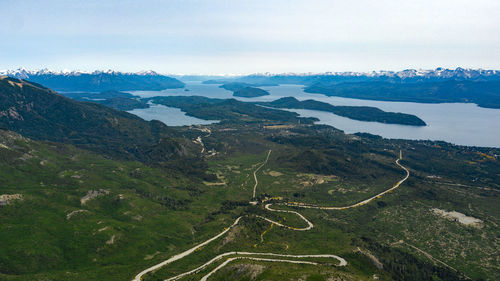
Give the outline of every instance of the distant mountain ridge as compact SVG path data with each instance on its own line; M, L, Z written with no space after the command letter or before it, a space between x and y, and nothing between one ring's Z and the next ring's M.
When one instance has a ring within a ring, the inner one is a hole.
M357 77L361 76L372 77L397 77L401 78L424 77L429 78L433 77L437 78L438 77L447 79L460 78L476 78L481 76L488 77L496 77L500 79L500 70L491 70L467 68L463 68L459 67L455 69L450 69L439 67L435 69L407 69L399 71L394 71L384 70L365 72L355 72L351 71L341 72L325 72L315 73L311 72L305 73L292 73L294 72L277 74L269 73L259 73L248 75L246 76L265 76L269 77L276 76L352 76Z
M149 90L153 91L184 87L184 83L174 78L159 74L153 71L143 71L135 73L114 71L110 70L106 71L83 72L79 71L54 71L46 69L38 70L29 70L22 68L15 70L0 71L0 75L26 80L38 83L57 91L78 91L99 92L112 90L117 91Z
M86 74L92 75L105 74L112 74L131 75L154 76L162 76L162 75L152 70L143 71L135 72L125 72L110 70L112 69L106 70L82 71L76 70L60 70L62 71L51 70L47 68L36 70L30 70L23 67L13 70L0 70L0 75L12 77L20 79L26 79L32 76L49 75L79 76Z
M475 81L496 81L500 80L500 70L469 69L459 67L455 69L437 68L432 70L412 69L408 69L400 71L390 71L352 72L294 73L283 73L279 74L269 73L260 73L230 78L212 79L203 83L216 84L218 80L221 84L233 82L242 82L256 84L297 84L309 86L316 83L333 84L347 82L360 82L383 81L394 83L436 82L450 80L455 80L462 81L466 80Z
M328 76L351 77L393 78L406 79L412 78L443 79L475 79L480 78L500 80L500 70L465 68L460 67L453 69L439 67L435 69L407 69L399 71L384 70L363 72L349 71L310 72L302 73L295 72L277 73L264 72L245 75L233 75L229 76L217 75L168 75L168 77L181 78L185 79L206 78L205 81L215 82L219 80L223 80L230 81L244 78L261 77L313 77ZM106 74L123 75L154 76L166 76L151 70L135 72L125 72L110 70L81 71L69 70L56 71L45 68L37 70L29 70L23 67L13 70L0 70L0 75L8 76L20 79L28 79L33 76L50 75L73 76Z

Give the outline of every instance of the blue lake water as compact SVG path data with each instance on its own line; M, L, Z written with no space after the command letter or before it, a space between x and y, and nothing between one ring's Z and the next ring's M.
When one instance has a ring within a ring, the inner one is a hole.
M316 94L304 93L302 85L279 85L281 86L260 87L270 92L270 95L256 98L235 98L242 101L270 101L284 97L293 96L300 100L313 99L335 105L364 106L374 106L386 111L409 113L418 116L428 124L424 127L420 127L386 124L371 122L358 121L338 116L332 113L310 110L290 109L305 117L315 117L319 119L318 123L330 125L348 133L365 132L375 134L387 138L413 139L428 140L441 140L460 145L500 147L500 109L493 109L481 108L474 104L456 103L428 104L421 103L377 101L332 97ZM179 96L196 95L214 98L232 98L232 92L220 88L213 84L202 84L198 82L187 82L186 87L189 91L182 89L172 89L160 91L136 91L131 93L142 97L165 96ZM137 109L130 112L147 120L156 119L172 126L213 123L213 122L187 116L180 110L156 105L146 109Z
M128 112L138 116L147 121L156 120L160 121L170 126L180 126L201 124L202 125L211 124L217 122L216 120L205 120L193 117L187 115L179 109L156 104L152 104L149 108L145 109L135 109Z

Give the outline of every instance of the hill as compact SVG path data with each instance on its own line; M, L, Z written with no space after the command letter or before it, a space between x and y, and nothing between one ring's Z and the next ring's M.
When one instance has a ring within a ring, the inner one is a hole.
M0 253L0 280L130 280L132 274L151 262L145 256L156 253L148 250L159 246L178 251L191 243L192 236L184 237L184 230L196 227L203 232L207 230L203 211L219 209L218 203L195 204L199 195L204 192L202 183L181 173L156 167L151 167L135 161L119 161L108 159L97 154L60 143L34 141L12 132L0 129L0 196L11 196L5 201L0 200L0 239L2 246ZM176 238L172 241L165 236Z
M99 104L72 100L62 96L38 84L3 76L0 80L0 126L37 140L47 140L72 144L82 148L91 150L115 157L145 161L156 160L156 161L165 160L188 154L187 146L182 139L174 140L172 130L159 121L148 122L132 114L115 110Z

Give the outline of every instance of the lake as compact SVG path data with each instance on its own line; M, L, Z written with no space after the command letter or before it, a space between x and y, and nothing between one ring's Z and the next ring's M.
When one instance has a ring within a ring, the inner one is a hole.
M271 101L284 97L293 96L300 100L313 99L335 105L362 106L374 106L386 111L406 113L416 115L426 122L427 126L421 127L387 124L372 122L357 121L325 112L311 110L289 109L305 117L315 117L319 119L319 124L326 124L342 130L348 133L364 132L379 135L386 138L413 139L422 140L441 140L460 145L477 146L500 147L500 109L481 108L474 104L458 103L424 104L426 103L395 102L364 100L335 97L328 97L318 94L304 93L302 85L282 85L278 86L260 87L270 92L270 95L256 98L235 98L242 101ZM219 88L219 85L211 84L203 84L198 81L186 82L186 89L171 89L160 91L135 91L130 93L143 97L164 96L181 96L196 95L214 98L232 98L232 92ZM157 119L171 126L202 124L209 124L213 122L187 116L178 109L157 105L147 109L137 109L130 112L146 120Z
M200 125L206 125L218 122L215 120L205 120L186 115L186 114L179 109L155 104L150 104L150 107L145 109L135 109L128 112L136 115L147 121L156 120L160 121L170 126Z

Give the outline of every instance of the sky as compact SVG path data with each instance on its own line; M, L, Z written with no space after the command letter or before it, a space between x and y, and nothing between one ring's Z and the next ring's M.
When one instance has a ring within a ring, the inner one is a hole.
M251 0L134 0L81 0L0 0L0 69L15 69L22 66L31 69L49 68L55 70L107 70L130 71L153 70L161 73L180 74L233 74L299 72L397 70L412 68L419 69L432 69L438 67L500 69L500 1L496 0L342 0Z

